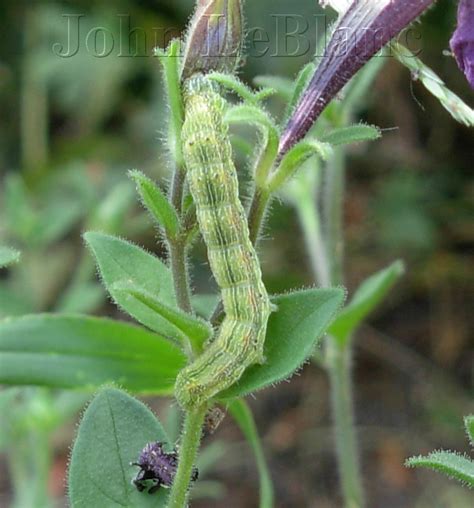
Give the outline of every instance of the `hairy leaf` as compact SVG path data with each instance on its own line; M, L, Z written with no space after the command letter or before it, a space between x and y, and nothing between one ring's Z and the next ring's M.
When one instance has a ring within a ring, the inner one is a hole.
M332 153L332 149L330 145L313 139L309 139L298 143L286 153L282 160L280 165L271 178L268 187L270 192L275 192L281 188L287 181L291 179L294 175L309 158L314 155L320 156L323 160L327 160Z
M266 137L269 148L268 149L273 155L274 158L277 152L279 135L277 126L273 120L264 110L257 106L244 104L231 107L226 111L224 119L229 124L246 124L255 125Z
M262 365L257 365L249 367L236 384L219 394L219 399L226 399L240 397L278 382L289 377L309 358L321 337L343 302L345 293L342 289L315 289L303 290L289 294L277 296L271 300L279 309L270 316L265 343L265 350L266 362Z
M474 126L474 109L467 105L462 99L449 89L443 81L432 69L427 66L406 47L394 41L390 44L390 48L396 58L405 66L409 69L415 79L419 80L430 93L439 100L440 104L444 107L455 120L469 127Z
M109 319L76 316L50 315L35 315L0 321L0 384L21 385L39 385L55 387L89 389L98 387L106 382L114 382L131 391L141 393L168 394L172 393L175 378L185 363L185 359L181 351L164 338L141 328Z
M471 446L473 446L474 448L474 415L469 415L464 418L464 421L466 430Z
M170 270L159 259L136 246L119 238L98 233L89 232L84 235L85 240L92 250L96 258L103 281L108 291L116 303L139 322L152 329L166 336L175 337L176 329L158 314L150 313L150 309L144 304L136 299L131 299L113 289L115 284L131 284L149 293L157 299L170 306L175 306L176 303Z
M204 342L211 337L213 331L211 325L205 321L199 318L186 313L178 309L166 305L149 293L133 285L120 283L114 285L114 292L123 295L123 298L135 299L149 309L150 315L150 319L153 319L153 315L157 314L160 316L176 329L178 334L182 334L190 339L195 346L197 350L201 349Z
M358 289L349 303L340 313L332 324L329 329L329 333L337 339L341 345L347 342L350 336L371 311L373 311L380 303L404 272L404 266L401 261L397 261L387 268L366 279Z
M17 251L11 248L7 247L0 246L0 268L8 266L19 261L20 257L20 252Z
M299 73L295 81L293 88L293 92L291 98L288 102L287 108L282 122L286 124L289 119L299 100L302 94L306 88L311 78L314 73L316 67L313 62L310 62L304 66Z
M152 180L148 178L142 173L138 171L131 171L129 174L136 184L138 192L144 205L158 224L165 230L168 238L176 238L179 232L180 227L178 215L175 209L161 190Z
M466 457L456 453L447 451L435 451L426 456L421 456L409 458L404 465L411 467L422 467L431 469L445 474L450 477L459 481L471 488L474 488L474 462L470 460Z
M362 124L358 124L333 130L321 138L321 140L332 145L341 145L375 140L381 137L381 132L379 128L375 126Z
M208 75L208 79L215 81L228 90L233 92L236 94L246 102L256 105L266 98L277 92L270 88L265 88L255 91L250 88L239 79L233 75L214 72Z
M141 451L148 442L159 441L169 444L169 440L162 426L148 408L122 391L112 388L107 388L100 391L90 404L84 414L73 449L69 473L69 497L72 508L105 507L109 508L132 507L162 507L166 505L167 492L164 488L151 496L146 492L139 492L132 482L139 469L131 463L137 460Z

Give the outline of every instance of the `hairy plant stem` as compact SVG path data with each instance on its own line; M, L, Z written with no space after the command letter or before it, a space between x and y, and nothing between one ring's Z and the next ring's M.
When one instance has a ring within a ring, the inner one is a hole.
M189 284L186 259L186 246L184 241L175 241L170 244L169 248L170 264L173 276L174 286L178 307L182 310L188 313L192 312L189 290Z
M326 344L326 362L329 375L333 418L339 472L345 507L350 508L361 508L364 504L364 496L360 473L357 442L355 432L351 369L352 350L351 346L340 348L333 339L329 338Z
M323 233L326 239L327 257L330 261L330 280L333 285L342 284L344 280L343 269L344 247L344 206L345 184L345 154L343 149L339 147L334 150L334 153L327 167L325 185L323 189L323 220L324 222Z
M183 430L181 435L178 467L174 481L172 486L168 503L168 508L186 508L190 489L191 480L194 464L197 456L202 434L202 428L207 410L207 404L186 413Z
M256 244L258 239L265 215L267 207L270 201L271 195L264 188L256 188L249 212L248 219L250 240L254 246Z
M311 189L308 193L308 189L304 189L304 192L298 193L296 208L304 236L307 251L310 261L313 274L314 280L319 282L323 287L331 286L329 263L322 236L320 217L315 197L316 189Z
M326 344L326 362L329 376L337 455L340 478L346 508L362 508L365 504L363 486L360 473L359 456L355 431L351 360L352 354L352 341L348 341L342 349L332 338L328 337ZM343 213L344 207L345 175L345 154L342 148L337 148L331 162L326 171L326 180L323 192L323 215L326 225L325 230L328 264L330 271L328 278L332 285L338 285L343 283L344 222Z
M186 256L186 238L179 235L177 239L168 239L170 264L178 307L184 311L190 313L192 312L189 284L189 280ZM182 205L184 189L185 175L185 170L177 164L173 177L170 195L170 200L173 205L180 215L182 215Z
M345 158L343 149L336 149L332 161L326 169L326 179L323 191L323 222L321 219L316 200L316 189L305 186L295 202L302 226L314 276L316 282L323 286L340 285L343 281L343 205L345 182ZM354 416L351 371L352 346L350 340L343 350L329 337L326 342L325 359L324 363L329 375L338 464L345 504L346 508L360 508L364 506L364 495L360 472L357 445L354 429ZM249 225L252 241L255 242L258 237L270 196L256 190L249 214Z

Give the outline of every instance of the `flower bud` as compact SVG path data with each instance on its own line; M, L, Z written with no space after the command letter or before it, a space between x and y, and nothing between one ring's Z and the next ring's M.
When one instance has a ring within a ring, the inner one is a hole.
M474 88L474 0L461 0L458 7L457 28L450 42L451 48L454 54L459 67L464 73L472 88Z
M342 14L336 26L326 51L307 88L301 97L281 137L279 149L279 158L304 137L322 112L329 103L356 73L368 61L384 46L430 6L435 0L353 0L348 7L347 2L331 0L330 4L334 7L342 9Z
M198 0L197 8L191 22L186 41L182 79L186 79L196 73L208 73L214 71L228 73L232 73L238 64L241 57L241 51L243 38L242 19L242 9L241 0Z

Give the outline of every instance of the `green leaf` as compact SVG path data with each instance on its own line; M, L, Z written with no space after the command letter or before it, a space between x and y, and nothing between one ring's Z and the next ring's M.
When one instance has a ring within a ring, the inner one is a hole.
M263 143L258 144L257 155L255 177L255 183L258 188L262 188L266 185L267 177L273 165L278 152L279 138L279 133L277 125L268 113L261 107L246 104L236 106L229 108L225 114L225 121L230 124L244 124L255 125L260 131L264 138Z
M263 100L276 92L276 91L270 88L264 88L255 92L234 75L215 72L213 72L207 75L208 79L216 82L228 90L233 92L236 94L246 102L256 105Z
M306 88L317 66L312 62L310 62L304 66L299 73L295 81L291 98L288 103L286 111L282 122L286 124L289 119L299 100Z
M242 396L288 378L310 357L320 338L334 317L344 300L344 290L337 288L332 289L311 289L274 297L272 301L279 309L270 316L268 325L265 346L266 363L262 365L255 365L247 369L239 381L233 386L219 394L219 399L227 399Z
M175 306L176 304L171 274L168 268L156 257L136 246L119 238L98 233L89 232L84 235L85 240L92 250L96 258L104 284L115 302L125 311L142 324L166 336L174 337L177 330L159 315L155 313L151 314L149 307L136 299L129 298L113 289L115 284L131 284L143 290L170 306Z
M228 124L248 124L253 125L262 131L267 138L269 143L274 148L275 156L277 150L279 138L278 128L272 118L261 107L245 104L231 107L226 111L224 118Z
M240 398L231 402L228 408L234 419L239 426L242 432L253 451L255 458L259 475L260 487L260 497L259 508L273 508L274 496L272 480L269 472L262 445L254 419L250 408L246 402Z
M404 273L404 264L400 261L396 261L387 268L373 275L366 280L362 284L355 293L349 304L343 309L329 328L329 332L342 346L346 343L351 335L354 331L368 315L372 311L378 306L393 286Z
M155 48L155 54L159 59L163 69L164 81L170 109L170 135L168 141L174 160L179 167L183 163L181 144L181 133L184 116L184 108L182 99L180 74L181 58L181 41L178 39L173 39L169 45L166 52L159 48Z
M19 385L37 385L67 388L92 389L109 382L114 382L133 392L167 395L173 392L174 381L177 374L186 362L180 350L163 337L127 323L106 319L81 316L33 315L19 318L5 320L0 322L0 384Z
M213 330L210 324L203 320L177 309L164 304L149 293L130 284L119 283L113 286L114 292L123 296L124 299L134 299L142 304L149 309L151 315L149 319L153 319L153 314L158 314L172 326L176 329L178 334L182 334L191 340L197 351L201 350L204 342L212 336Z
M409 69L415 79L419 80L430 93L439 100L440 104L446 109L455 120L469 127L474 126L474 109L467 105L462 99L449 89L440 77L436 73L413 54L409 49L395 41L390 44L390 48L394 55L403 65Z
M362 124L353 125L336 129L330 132L321 138L321 140L332 145L341 145L375 140L381 137L381 132L379 128L375 126Z
M474 486L474 462L470 460L466 457L456 453L447 451L435 451L426 456L411 457L404 463L408 467L422 467L431 469L445 474L451 478L459 481L472 489Z
M0 246L0 268L2 268L18 262L20 258L20 252L8 247L4 247Z
M469 415L464 418L464 421L465 427L471 446L473 446L474 448L474 415Z
M280 165L271 178L268 184L268 188L269 192L275 192L281 188L301 167L311 156L318 155L325 161L332 155L332 149L330 145L313 139L309 139L298 143L286 153L282 160Z
M159 225L163 227L168 238L174 239L178 236L180 228L179 219L176 211L165 195L158 186L142 173L136 170L129 172L129 176L133 179L136 184L138 192L144 205Z
M148 442L159 441L170 444L164 429L154 415L145 405L121 391L113 388L107 388L100 391L90 404L84 414L73 449L68 479L70 504L72 508L86 508L97 507L110 508L131 507L135 508L146 507L162 507L166 506L167 492L164 488L152 495L138 491L132 482L138 471L131 463L136 462L141 451Z

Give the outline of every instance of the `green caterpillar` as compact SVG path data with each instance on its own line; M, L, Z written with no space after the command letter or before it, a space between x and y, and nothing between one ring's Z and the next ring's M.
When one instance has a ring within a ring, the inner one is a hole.
M177 378L175 394L180 404L187 408L200 405L237 381L251 364L265 362L263 350L268 318L271 312L271 304L262 280L260 265L254 248L250 240L246 214L239 198L236 170L232 158L232 149L223 119L226 103L219 93L217 86L203 75L195 75L184 83L185 118L182 134L183 151L190 191L195 202L200 229L207 247L210 266L217 283L221 290L225 316L215 339L196 360L184 369Z

